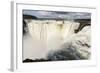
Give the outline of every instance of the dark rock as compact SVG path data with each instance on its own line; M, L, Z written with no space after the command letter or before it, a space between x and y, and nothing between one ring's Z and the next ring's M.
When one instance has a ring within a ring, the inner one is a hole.
M25 20L32 19L37 19L37 17L29 15L25 15L24 13L23 18L23 36L26 32L27 34L28 29L28 25L26 24L29 24L25 22Z
M34 60L30 59L26 59L22 62L24 63L31 62L39 62L50 61L50 59L46 59L40 58L42 59L36 59Z
M33 62L33 60L31 59L26 59L22 62Z
M91 24L91 19L77 19L73 21L77 22L81 23L80 24L78 28L79 29L77 29L73 32L77 33L82 30L85 26L90 26Z

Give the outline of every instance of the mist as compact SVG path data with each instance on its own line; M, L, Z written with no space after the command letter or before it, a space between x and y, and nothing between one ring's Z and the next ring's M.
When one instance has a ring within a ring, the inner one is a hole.
M78 28L80 24L79 22L63 20L30 20L32 21L28 22L27 29L28 29L26 34L23 35L23 60L28 59L26 58L34 60L37 59L39 59L44 58L42 59L57 60L65 60L63 59L67 60L74 59L76 60L81 59L89 59L90 57L90 26L87 26L82 29L82 30L77 33L75 33L75 30L78 29ZM61 52L63 53L58 53Z

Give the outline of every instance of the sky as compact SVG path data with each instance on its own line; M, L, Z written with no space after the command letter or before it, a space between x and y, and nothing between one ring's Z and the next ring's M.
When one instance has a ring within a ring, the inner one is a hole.
M25 14L35 16L39 18L46 18L53 19L51 18L58 19L91 19L91 13L81 12L67 12L53 11L46 11L40 10L42 11L38 10L23 10L23 14Z

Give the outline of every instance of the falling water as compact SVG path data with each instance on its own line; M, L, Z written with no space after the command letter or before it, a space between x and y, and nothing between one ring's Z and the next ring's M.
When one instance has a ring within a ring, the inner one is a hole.
M85 30L88 30L85 28L80 32L77 34L74 33L74 30L78 28L79 24L79 23L73 21L69 21L63 20L65 21L48 20L33 20L29 23L28 24L28 28L29 32L23 37L23 60L27 58L33 59L40 58L46 58L48 54L50 51L54 51L63 49L62 46L63 45L64 48L64 45L63 44L67 43L66 45L69 45L67 44L72 43L76 47L80 49L77 51L81 53L84 53L79 50L87 49L86 50L88 49L84 47L82 48L82 49L78 47L83 47L81 46L80 46L76 44L76 40L80 40L84 43L85 42L91 43L88 40L88 38L91 38L87 36L91 35L87 33L89 32L86 33ZM87 53L85 54L81 54L84 56L88 55L87 54ZM87 37L84 37L85 36Z

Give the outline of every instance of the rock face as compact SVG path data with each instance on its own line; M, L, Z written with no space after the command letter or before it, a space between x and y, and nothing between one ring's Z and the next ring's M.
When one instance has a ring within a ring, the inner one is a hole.
M24 15L23 13L23 35L28 32L28 22L26 21L31 21L33 19L37 19L37 17L29 15Z

